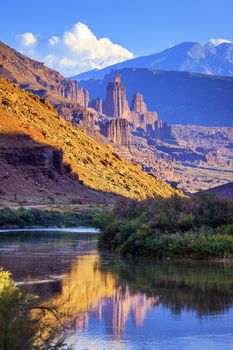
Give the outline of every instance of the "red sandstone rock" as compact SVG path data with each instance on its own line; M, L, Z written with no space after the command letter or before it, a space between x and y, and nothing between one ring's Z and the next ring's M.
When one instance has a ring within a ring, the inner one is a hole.
M133 97L131 108L131 122L135 128L139 128L145 130L143 131L147 131L149 125L152 130L155 130L155 123L158 119L158 115L157 112L152 112L148 111L142 94L138 92L136 92Z
M157 120L155 123L154 137L162 139L172 139L173 137L172 135L171 126L167 124L168 123L162 120Z
M131 108L131 111L133 111L139 114L145 114L147 111L147 107L144 101L143 95L141 93L137 92L136 92L133 97Z
M102 104L102 100L101 98L97 98L93 100L92 100L89 105L91 107L97 111L95 112L102 114L103 112Z
M63 102L64 99L69 102L78 103L83 107L87 107L89 102L89 95L86 89L79 89L77 81L65 78L58 72L45 66L42 62L35 61L25 56L4 44L5 43L0 42L0 76L1 76L37 94L41 97L46 97L47 100L53 104Z
M130 111L126 97L126 90L124 86L121 82L121 77L117 74L114 81L109 83L106 90L106 95L105 100L103 104L103 112L107 115L116 118L124 118L128 120L130 120Z
M126 119L120 118L116 119L104 120L102 124L100 126L100 132L106 137L113 142L118 145L124 146L129 148L130 146L130 130L129 123Z
M97 113L95 113L95 112L80 106L79 104L65 103L64 102L56 106L56 108L59 114L63 116L65 120L66 120L74 124L78 125L84 129L93 131L94 129L95 131L95 123L97 120Z
M77 104L78 102L82 107L87 108L88 108L89 102L89 92L84 88L82 88L78 90Z

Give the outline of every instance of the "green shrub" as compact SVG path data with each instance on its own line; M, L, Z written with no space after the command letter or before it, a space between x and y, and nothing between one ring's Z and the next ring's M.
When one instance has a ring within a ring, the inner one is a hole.
M57 309L51 305L47 305L43 306L38 303L38 298L19 289L11 278L11 274L8 272L0 268L0 350L47 350L72 349L66 346L64 328L62 325L62 316Z
M225 258L232 258L233 254L233 200L221 199L211 194L206 193L202 193L189 198L183 198L176 196L168 199L160 198L156 198L141 202L137 202L132 200L122 199L116 204L112 211L104 214L98 218L98 225L102 231L100 238L100 245L106 245L123 254L142 255L147 255L159 257L164 256L192 256L204 258L212 257Z

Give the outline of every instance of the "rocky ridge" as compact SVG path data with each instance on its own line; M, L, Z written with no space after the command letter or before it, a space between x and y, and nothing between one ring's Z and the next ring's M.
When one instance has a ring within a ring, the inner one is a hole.
M47 67L42 63L31 59L15 50L0 42L0 76L1 76L17 84L21 87L39 95L39 96L47 99L54 104L63 102L65 100L75 103L77 103L84 107L87 107L89 102L89 92L84 88L78 88L77 82L70 79L64 78L61 74L54 70Z
M49 177L48 170L61 175L70 174L73 185L78 184L78 188L74 194L80 191L88 198L88 191L93 190L107 199L109 195L115 194L133 198L142 199L159 195L166 197L173 195L176 191L162 181L142 171L140 166L132 164L119 157L111 146L101 144L92 138L85 132L60 117L54 107L37 96L23 90L3 78L0 78L0 131L4 141L0 150L1 182L1 190L3 197L12 194L17 189L16 196L23 196L23 188L19 188L21 183L31 191L30 183L33 179L29 176L30 168L34 169L34 187L43 191L41 197L46 197L46 181ZM27 151L25 156L18 141L11 147L7 137L11 139L21 134L22 140L27 146ZM59 177L53 181L53 193L59 191ZM13 185L13 173L17 175L18 181ZM65 183L62 191L70 191ZM41 181L41 172L44 177L43 187ZM30 142L36 145L31 150ZM33 153L38 160L33 160ZM37 161L37 168L32 164ZM8 189L9 193L5 193L4 188ZM10 153L5 148L11 148ZM44 167L44 172L39 170ZM38 196L38 191L33 195ZM10 160L7 154L11 154ZM28 142L28 138L32 141ZM6 182L6 186L2 186Z
M104 103L100 97L89 102L89 95L85 87L78 88L77 83L69 81L56 72L48 68L41 63L30 59L0 43L0 75L6 76L11 80L16 82L22 87L30 90L42 97L45 104L47 100L53 103L59 113L67 121L86 131L98 141L105 145L110 144L121 157L141 165L144 170L170 182L177 182L181 188L191 192L202 188L206 188L232 180L230 173L232 158L231 153L232 135L224 130L210 129L203 128L203 132L196 131L198 127L178 125L172 127L158 117L158 112L149 112L143 96L149 104L148 96L143 85L138 85L138 80L145 76L149 79L152 75L158 82L162 79L167 87L171 86L174 92L174 83L180 74L180 82L187 74L172 72L166 74L137 69L132 72L128 70L122 72L124 81L127 85L127 91L121 80L121 76L117 76L114 83L114 73L106 79L106 85L111 82L109 91L111 94L110 103L116 103L111 108L117 112L111 116L104 114ZM162 98L168 99L172 96L170 91L165 91L162 83L161 89L157 89L153 99L158 105L158 111L161 106L160 90L164 92ZM206 77L198 77L194 75L192 81L197 83L200 78L205 84ZM226 84L225 78L215 83L217 87L221 83ZM118 118L120 109L127 118ZM135 83L132 88L128 85L132 79ZM133 99L129 109L128 101L133 95ZM173 76L171 84L169 79ZM215 82L215 76L211 80ZM98 96L104 96L104 92ZM102 82L98 85L102 87ZM91 96L93 92L91 88ZM143 91L142 95L139 91Z

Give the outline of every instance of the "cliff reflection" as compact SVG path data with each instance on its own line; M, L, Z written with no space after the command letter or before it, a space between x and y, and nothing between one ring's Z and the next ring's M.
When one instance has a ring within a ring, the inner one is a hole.
M116 259L107 264L103 257L101 267L102 271L111 272L115 277L120 285L126 285L130 288L131 292L138 293L142 293L148 297L156 296L161 304L167 308L174 314L179 314L184 310L188 310L196 312L199 316L218 313L219 314L224 313L227 309L233 305L233 269L231 264L200 262L168 261L143 261L142 258L139 262L123 259Z
M106 257L96 254L80 256L72 264L68 276L62 280L60 293L49 301L58 306L61 313L67 317L66 323L74 330L87 328L90 320L99 320L104 324L105 332L116 339L120 339L124 334L129 317L137 328L142 326L148 311L160 304L168 309L174 314L180 314L184 309L196 312L199 316L216 313L222 313L233 304L233 277L231 265L175 262L141 262Z
M112 272L104 271L100 269L100 257L97 255L86 255L78 258L72 265L68 276L62 280L61 293L45 303L50 303L59 308L59 312L67 317L67 322L74 329L87 328L90 316L104 321L108 332L116 338L120 338L125 330L127 320L131 314L136 326L141 326L146 316L147 311L157 304L157 297L147 297L144 293L136 292L132 292L128 286L124 286L119 284L117 279Z

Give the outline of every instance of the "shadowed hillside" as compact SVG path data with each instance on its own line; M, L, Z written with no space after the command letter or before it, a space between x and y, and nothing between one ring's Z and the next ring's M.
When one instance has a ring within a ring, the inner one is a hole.
M21 134L25 143L29 136L36 143L46 145L49 149L54 148L58 151L55 162L60 167L62 162L67 165L64 167L77 176L79 180L73 180L91 188L100 191L117 194L133 198L142 199L159 195L164 197L168 197L175 193L174 189L154 177L143 172L139 166L130 163L120 158L113 150L111 146L102 145L93 139L84 132L67 122L57 114L56 110L49 104L37 96L23 90L22 89L0 77L0 130L1 134L9 135L12 140L12 135ZM1 148L1 182L7 174L4 169L6 162L9 166L9 159L3 156L6 148L10 146L6 141ZM21 150L19 145L15 143L15 149L10 151L11 157L15 154L16 164ZM24 171L22 164L17 164L17 171L23 173ZM16 185L12 182L12 188L8 190L13 192ZM32 167L32 159L28 158L27 161ZM61 170L62 173L64 177L64 171ZM27 145L30 147L30 141Z
M233 182L231 182L218 186L214 187L208 190L207 192L213 193L219 197L228 198L233 198Z

